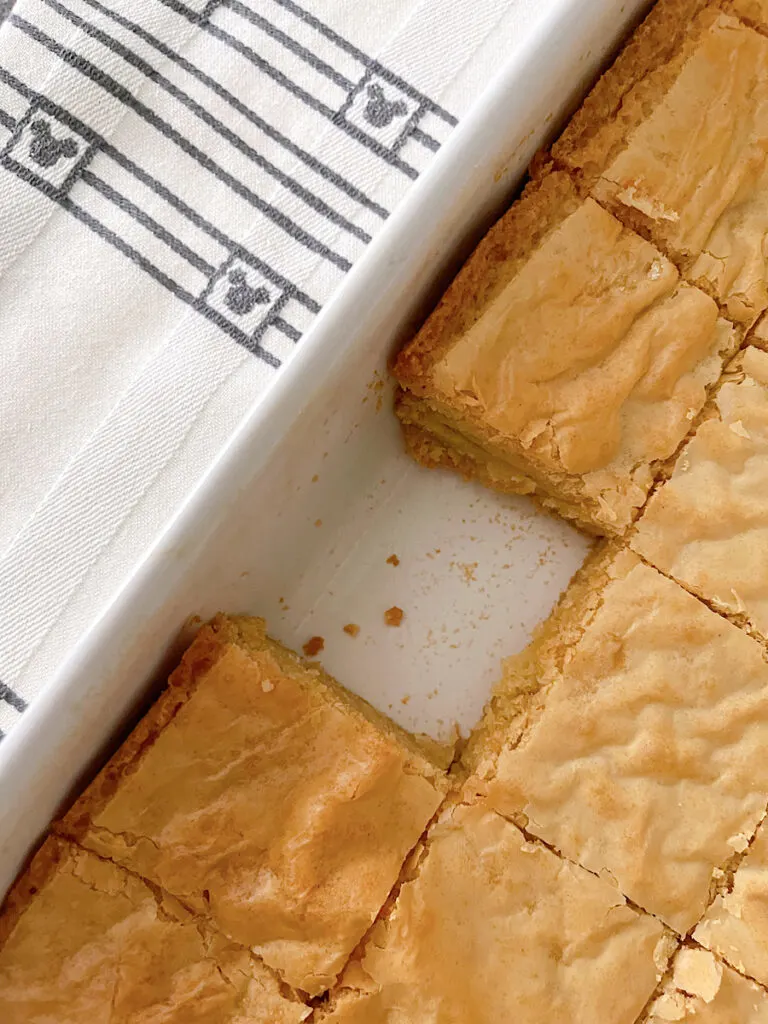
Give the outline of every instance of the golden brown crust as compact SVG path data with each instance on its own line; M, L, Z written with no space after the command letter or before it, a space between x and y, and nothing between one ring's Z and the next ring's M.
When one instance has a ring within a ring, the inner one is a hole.
M587 502L569 501L562 495L556 499L537 486L533 479L500 460L495 460L486 452L478 447L477 458L472 457L466 449L470 443L463 437L461 443L465 450L461 451L420 424L406 418L409 412L417 412L420 405L404 392L404 401L397 406L406 449L416 462L429 469L446 469L461 473L466 481L474 480L493 490L505 494L527 495L545 514L574 520L582 531L600 538L607 532L597 527L584 513L589 507Z
M725 0L723 7L726 12L738 17L748 25L764 33L768 31L768 0Z
M768 771L761 753L767 738L768 669L761 645L623 548L606 571L610 576L593 614L575 602L569 627L579 638L565 635L560 658L556 633L549 648L536 639L530 651L507 664L509 694L514 698L533 674L540 689L523 710L522 721L491 764L482 768L488 784L478 787L498 811L508 816L526 815L529 831L594 873L609 872L623 894L685 935L708 906L713 881L748 840L763 816L768 792Z
M42 845L10 890L0 908L0 953L21 917L39 891L46 885L68 854L69 843L55 836L50 836Z
M175 717L194 691L198 684L219 658L226 646L233 638L233 627L223 615L218 615L212 622L201 627L191 645L184 654L180 663L170 676L166 688L114 755L60 821L53 824L53 830L75 840L80 840L90 826L91 819L105 807L114 794L123 778L134 770L162 732Z
M507 245L506 260L490 257L482 245L451 287L438 312L400 356L395 371L407 393L397 399L397 414L403 422L419 425L441 440L445 450L458 449L461 472L477 476L499 490L526 493L539 490L541 503L596 532L621 534L645 501L657 464L666 461L686 435L736 341L730 324L718 317L717 304L700 290L680 282L679 273L659 250L625 227L592 198L580 200L563 172L544 178L506 217L498 236ZM423 442L419 449L432 461L446 461L438 451L433 458ZM540 234L532 241L528 225Z
M655 99L663 94L676 77L695 41L718 15L710 0L660 0L629 40L613 64L600 78L553 147L551 153L555 165L576 172L576 180L586 186L599 173Z
M443 296L439 304L419 333L398 355L393 368L394 375L402 385L419 394L429 390L429 370L450 345L467 330L483 310L502 290L517 270L552 229L577 208L579 199L567 174L554 173L541 181L529 183L520 198L485 236Z
M56 837L46 842L31 867L16 886L3 916L4 943L0 952L0 1018L4 1024L27 1024L45 1020L65 1024L110 1020L111 1024L134 1024L138 1021L160 1020L172 1024L208 1021L265 1024L297 1024L309 1015L308 1007L242 945L238 945L211 931L171 896L113 863Z
M600 603L602 591L610 580L610 571L620 549L616 541L597 543L559 598L550 616L536 628L529 644L523 651L505 660L503 677L495 687L484 709L482 719L474 729L462 754L462 766L469 773L484 777L494 770L496 760L504 745L512 743L515 736L519 735L538 695L547 682L546 668L560 670L570 650L574 647Z
M517 828L481 804L448 807L431 828L426 848L409 878L405 879L391 913L376 924L364 949L349 963L340 987L331 995L329 1021L348 1024L417 1024L494 1024L512 1019L520 1024L593 1024L633 1024L666 965L670 941L659 922L628 907L609 879L600 879L556 856L542 845L529 843Z
M403 862L443 798L448 784L434 753L327 676L317 664L308 663L266 636L263 619L219 617L199 633L157 709L57 828L86 849L120 865L167 892L223 934L255 952L291 985L314 996L328 988L386 899Z

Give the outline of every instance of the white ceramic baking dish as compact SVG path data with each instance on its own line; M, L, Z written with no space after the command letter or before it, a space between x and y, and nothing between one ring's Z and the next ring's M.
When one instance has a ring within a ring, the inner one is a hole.
M105 756L155 690L179 648L181 628L191 614L206 617L220 609L264 614L274 635L297 649L313 634L326 638L322 661L343 683L411 729L446 736L456 721L465 732L476 721L504 655L520 649L584 557L588 542L568 526L540 514L527 499L503 499L448 474L420 470L403 454L386 377L386 360L477 237L512 195L533 152L563 119L647 3L639 0L544 0L523 7L525 28L505 68L412 190L321 315L272 389L253 412L116 600L92 626L47 689L0 747L0 891L5 889L59 806ZM383 612L395 604L406 613L400 628L385 626ZM350 621L361 627L355 639L341 630Z

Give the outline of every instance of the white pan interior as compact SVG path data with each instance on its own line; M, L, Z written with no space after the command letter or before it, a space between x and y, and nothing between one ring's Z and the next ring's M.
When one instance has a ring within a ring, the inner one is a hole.
M6 888L55 812L112 746L153 690L179 646L179 633L188 617L228 610L264 615L273 634L297 649L313 634L325 637L321 661L339 680L410 729L445 738L455 722L466 732L477 719L503 657L521 649L584 557L588 542L568 526L538 512L529 500L502 498L447 473L421 470L404 455L385 373L387 359L466 248L513 193L532 154L575 102L646 3L641 0L555 0L531 6L530 24L505 69L393 216L303 342L296 356L116 600L84 637L57 677L0 747L0 893ZM384 611L392 606L403 608L401 627L385 626ZM342 632L348 622L361 626L355 639Z

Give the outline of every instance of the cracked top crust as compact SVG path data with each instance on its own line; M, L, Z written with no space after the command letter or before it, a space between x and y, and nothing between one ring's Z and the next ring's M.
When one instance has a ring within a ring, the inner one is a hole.
M712 401L708 416L679 456L669 480L652 496L631 541L632 547L652 563L730 615L745 619L752 627L768 638L768 391L768 354L750 347L741 354Z
M170 718L160 703L91 789L59 827L93 851L112 858L169 891L232 938L253 949L291 984L313 995L329 987L388 896L403 862L441 801L446 785L443 774L392 728L386 732L318 668L307 664L264 637L262 622L221 620L203 629L186 655L166 698L176 710Z
M551 150L557 163L576 172L593 195L685 267L687 276L719 300L732 320L750 325L768 304L768 274L763 253L763 240L768 230L768 40L735 18L712 7L672 29L669 11L680 4L661 3ZM671 41L660 38L666 26Z
M768 995L758 986L725 967L706 950L684 947L676 956L673 967L673 975L661 994L651 1006L647 1017L643 1018L643 1024L755 1024L768 1024Z
M599 571L606 582L598 606L587 618L578 606L573 612L581 634L570 649L537 660L536 652L509 660L505 685L512 701L520 662L520 688L526 689L535 670L539 686L529 699L512 740L490 764L480 764L478 786L501 812L525 817L528 829L589 870L611 873L624 894L683 934L701 917L708 900L714 872L746 844L762 817L768 797L768 668L760 644L626 550Z
M427 849L412 879L404 883L391 916L375 925L360 961L352 963L343 976L341 990L326 1021L332 1024L494 1024L513 1016L516 1024L545 1024L550 1022L632 1024L654 988L667 963L668 939L660 923L629 908L613 886L558 858L544 846L529 843L518 829L483 805L452 807L431 830Z
M696 940L719 955L739 971L768 986L768 828L763 824L746 856L734 873L732 891L717 896L694 933Z
M6 1024L54 1021L58 1024L162 1022L169 1024L296 1024L309 1014L306 1006L282 995L278 980L245 949L200 928L194 917L172 898L154 892L138 878L62 840L49 839L11 895L0 923L0 1019Z
M565 174L554 174L528 191L479 247L418 337L399 356L394 371L400 382L449 420L459 418L466 432L496 454L531 468L534 479L550 479L553 494L560 488L578 492L597 525L621 530L644 500L653 477L652 464L669 457L686 434L722 367L722 356L733 347L732 329L717 317L716 303L701 291L680 282L677 270L650 244L624 227L591 199L579 201ZM478 278L485 272L491 279L477 295ZM537 219L536 235L522 234Z

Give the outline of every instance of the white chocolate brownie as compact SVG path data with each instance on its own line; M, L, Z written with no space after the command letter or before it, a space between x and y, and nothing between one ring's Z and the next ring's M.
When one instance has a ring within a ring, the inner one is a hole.
M738 340L734 328L718 317L716 303L701 291L680 281L679 272L656 248L628 229L591 199L580 200L566 173L553 173L532 186L483 240L418 335L398 356L393 371L403 389L397 407L411 451L422 463L450 465L498 489L534 494L542 504L596 533L622 533L644 502L659 464L670 457L684 438Z
M746 844L763 816L768 797L768 668L761 645L626 549L615 553L609 548L584 567L573 591L523 654L507 662L505 677L486 714L486 721L465 754L473 790L485 793L492 806L524 823L528 830L589 870L612 875L622 893L684 935L704 913L718 871Z
M516 827L483 805L451 807L441 815L389 914L375 926L362 952L349 965L322 1021L332 1024L493 1024L514 1019L515 1024L596 1024L632 1024L652 993L665 967L674 942L658 921L629 907L611 883L562 860L542 845L530 843Z
M262 620L220 618L202 629L172 678L168 690L58 828L92 851L115 860L170 892L228 936L255 951L291 985L314 996L328 988L386 900L405 859L440 804L447 787L445 776L412 738L320 671L266 637Z

